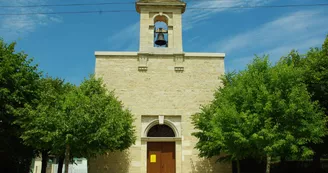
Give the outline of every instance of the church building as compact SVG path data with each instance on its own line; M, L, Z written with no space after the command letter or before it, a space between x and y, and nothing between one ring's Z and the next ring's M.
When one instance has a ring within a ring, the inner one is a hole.
M183 51L182 28L182 16L186 9L186 3L180 0L140 0L136 2L136 10L140 15L140 46L138 52L127 52L95 51L96 60L95 69L96 76L103 79L109 90L115 90L115 94L132 113L135 117L134 127L135 125L137 139L134 145L124 152L110 153L88 160L88 173L232 173L231 163L215 163L217 158L209 159L203 159L198 156L199 151L194 147L198 140L190 134L195 131L190 116L200 111L200 106L209 103L213 98L214 91L221 85L220 77L224 72L224 53L196 53Z

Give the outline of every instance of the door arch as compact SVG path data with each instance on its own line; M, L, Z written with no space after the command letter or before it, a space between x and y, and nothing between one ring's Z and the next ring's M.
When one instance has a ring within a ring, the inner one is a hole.
M179 138L180 136L179 130L178 129L175 125L174 123L167 119L164 120L164 124L159 124L159 121L155 119L156 120L154 120L147 124L147 126L144 130L142 136L143 137L148 137L148 133L152 127L160 125L159 126L165 125L172 129L174 133L174 137ZM153 135L152 137L154 137Z
M147 134L147 137L175 137L175 134L172 128L167 125L164 124L162 125L157 124L157 125L152 126L149 130Z

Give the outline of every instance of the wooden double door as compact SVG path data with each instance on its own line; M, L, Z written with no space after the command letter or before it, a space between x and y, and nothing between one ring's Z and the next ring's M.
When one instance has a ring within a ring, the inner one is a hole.
M147 173L175 173L176 169L175 150L175 142L148 142L147 145Z

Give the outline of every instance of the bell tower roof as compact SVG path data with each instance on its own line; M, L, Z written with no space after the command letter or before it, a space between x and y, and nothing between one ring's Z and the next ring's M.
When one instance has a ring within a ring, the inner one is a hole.
M140 7L143 6L157 6L163 8L179 8L181 9L181 13L185 13L186 3L181 0L138 0L136 3L136 10L139 14L141 12Z

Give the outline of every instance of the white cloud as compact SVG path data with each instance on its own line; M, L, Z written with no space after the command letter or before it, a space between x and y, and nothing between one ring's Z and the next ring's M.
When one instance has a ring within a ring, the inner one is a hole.
M267 23L262 25L257 28L251 30L244 33L239 34L222 41L217 42L211 45L211 47L218 47L216 48L222 51L229 52L233 50L239 50L245 48L249 48L250 45L258 47L261 46L274 45L278 45L284 42L299 40L303 41L305 39L309 37L309 35L317 34L319 32L323 32L328 30L321 26L325 24L326 17L322 15L318 12L312 11L302 11L300 12L296 12ZM287 39L290 38L290 40Z
M270 2L273 0L246 0L248 1L242 0L220 0L212 1L200 0L190 1L186 10L185 14L183 16L183 29L186 30L190 29L197 23L209 18L216 13L228 10L227 8L220 8L221 7L226 7L251 5L262 5ZM115 50L130 50L135 49L136 45L138 45L139 37L139 22L125 27L118 33L115 33L108 38L110 49ZM213 10L193 10L187 8L205 8L207 7L218 8ZM193 38L193 40L200 38L198 36L197 38Z
M316 37L310 38L310 35L306 40L302 41L301 42L297 41L287 44L283 44L271 49L269 49L259 52L261 53L256 53L253 55L248 56L232 60L230 63L243 66L251 62L252 60L255 56L255 54L258 56L269 55L269 60L270 58L271 62L275 62L281 58L283 56L285 56L289 54L292 49L299 51L300 53L304 53L312 47L320 46L323 42L325 38L321 37Z
M201 36L196 36L194 37L193 37L187 40L187 43L192 43L194 41L199 39L200 37Z
M108 42L111 50L128 50L135 49L138 44L139 40L139 31L140 26L139 22L136 22L124 28L119 32L114 34L108 38Z
M217 13L222 12L229 10L239 11L248 10L246 9L242 9L244 10L239 9L227 8L228 7L240 7L249 6L262 5L270 3L270 2L274 0L214 0L210 1L204 0L197 0L193 1L190 1L190 3L187 3L187 9L184 15L183 16L183 22L184 30L188 30L194 27L195 24L205 20L209 18L213 15ZM212 9L207 9L203 10L200 8L214 8Z
M54 15L50 16L42 14L35 15L14 15L2 16L0 19L0 36L4 37L5 39L14 40L20 37L24 37L29 33L34 32L38 27L46 25L52 22L61 22L61 18ZM51 12L51 9L44 7L32 7L28 8L20 7L13 7L11 8L1 8L3 14L29 13ZM0 5L15 6L20 6L36 4L46 4L47 0L12 0L8 1L1 1Z
M317 11L304 11L294 12L262 25L254 29L244 32L221 41L215 42L210 46L213 49L218 51L227 53L228 58L230 53L238 57L232 57L228 64L232 65L236 69L240 69L252 60L255 54L259 55L268 54L270 55L270 59L274 62L278 60L282 56L288 54L290 50L294 49L298 50L302 53L309 49L310 47L319 46L323 43L325 35L328 33L328 24L326 21L326 16L321 11L315 10Z

